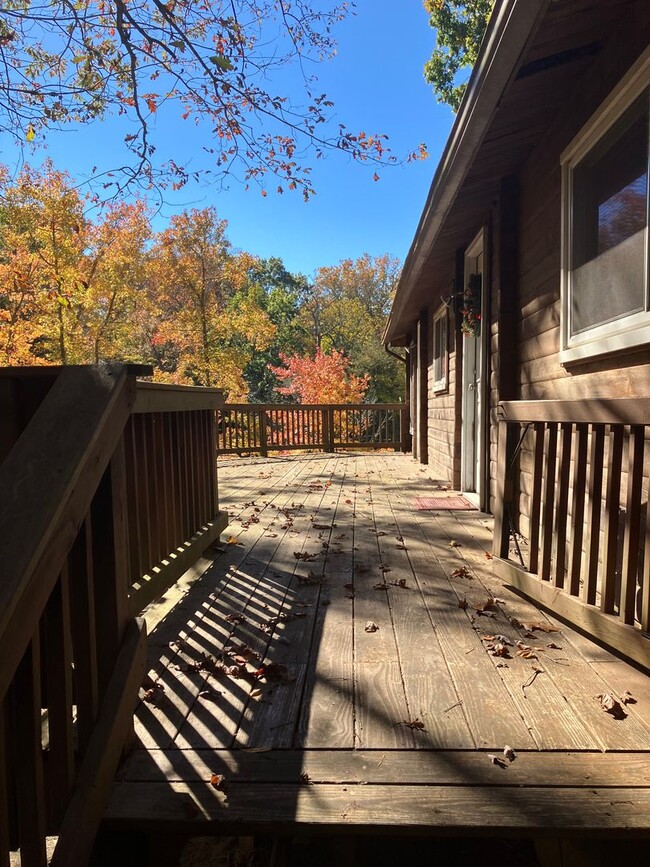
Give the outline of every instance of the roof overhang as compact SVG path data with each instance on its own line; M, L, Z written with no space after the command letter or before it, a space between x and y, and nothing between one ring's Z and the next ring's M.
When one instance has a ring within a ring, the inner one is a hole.
M406 259L384 335L384 342L399 345L408 331L421 306L415 291L421 281L422 273L434 244L495 116L504 93L516 75L528 44L553 0L497 0L470 80L446 146L436 171L415 236Z

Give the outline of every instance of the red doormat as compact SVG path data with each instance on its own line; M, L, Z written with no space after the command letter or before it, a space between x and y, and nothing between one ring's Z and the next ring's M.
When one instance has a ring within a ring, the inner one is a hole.
M438 497L419 497L415 499L415 503L417 510L477 510L477 507L463 496Z

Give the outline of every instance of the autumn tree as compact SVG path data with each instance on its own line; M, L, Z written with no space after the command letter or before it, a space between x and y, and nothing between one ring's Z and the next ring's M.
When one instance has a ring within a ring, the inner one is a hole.
M290 273L278 257L255 261L249 273L248 284L245 291L246 296L265 312L276 330L274 338L265 350L257 349L243 372L248 387L250 400L260 402L277 402L283 397L277 389L278 381L271 368L281 364L280 354L302 354L309 349L309 335L298 319L301 307L307 297L309 289L308 281L303 275ZM239 303L237 297L232 304Z
M332 267L324 267L317 270L310 295L303 306L300 318L311 334L314 348L320 348L327 352L335 348L348 356L352 372L358 376L369 375L367 398L374 401L387 402L398 400L403 392L403 367L384 351L382 336L400 271L399 262L387 255L376 257L365 254L355 260L347 259Z
M281 366L271 368L273 373L284 383L277 389L280 393L291 397L299 403L308 404L337 403L358 403L363 401L368 384L367 376L358 377L350 370L348 361L344 354L334 349L327 353L318 348L312 357L296 355L290 356L281 353Z
M459 109L466 87L466 74L463 81L462 72L472 68L476 61L483 36L494 4L494 0L423 0L423 4L429 15L429 25L436 30L436 43L430 59L426 63L424 69L425 78L432 86L438 102L449 104L454 111Z
M0 10L0 129L24 143L36 144L47 139L50 129L98 120L109 114L121 115L125 122L125 163L103 179L107 185L122 188L132 182L181 187L194 172L177 160L158 161L153 119L157 112L191 125L209 158L212 174L233 175L260 185L264 193L273 177L281 189L300 189L306 198L312 191L307 161L334 149L360 160L384 165L396 160L387 149L384 135L352 132L339 123L329 123L333 104L318 90L311 68L336 52L331 30L352 5L303 0L156 0L13 0ZM277 91L273 78L289 65L303 81L303 92L291 99Z
M2 217L0 231L2 281L7 293L0 306L3 310L0 320L0 347L8 363L45 362L67 364L86 360L80 348L78 310L83 288L80 278L80 268L87 242L88 224L84 214L84 202L67 174L55 170L48 161L41 172L26 166L13 183L4 171L0 193L2 200Z
M276 330L268 317L251 299L242 296L236 306L229 302L245 288L254 259L248 253L235 253L225 235L227 222L219 219L214 208L187 211L171 218L169 227L161 233L152 252L151 294L156 300L158 316L151 337L151 345L160 371L158 379L227 388L231 400L243 399L247 392L242 374L253 352L266 349Z
M142 330L143 318L147 317L149 299L146 290L151 258L147 250L152 234L147 207L141 199L132 203L118 202L109 204L99 223L91 225L88 234L88 248L84 259L83 276L79 279L84 289L79 317L82 321L86 357L95 363L108 358L130 361L142 360L147 350Z

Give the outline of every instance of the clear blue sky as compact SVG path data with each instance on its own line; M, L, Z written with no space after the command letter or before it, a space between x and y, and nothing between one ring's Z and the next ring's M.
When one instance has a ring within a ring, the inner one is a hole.
M227 191L199 183L169 195L154 225L161 229L170 215L184 207L214 206L229 223L228 236L234 246L264 257L279 255L290 270L310 274L319 266L332 265L344 258L388 253L403 260L409 248L434 171L453 120L451 109L437 104L422 75L422 67L431 52L435 38L420 0L374 0L358 0L358 11L337 27L338 56L316 68L322 90L335 102L336 122L343 121L350 130L387 133L391 149L398 154L414 149L423 140L430 152L429 160L380 170L380 181L373 181L374 168L355 163L334 152L314 165L312 180L318 194L306 204L299 193L279 195L271 191L265 199L253 187L249 192L233 181ZM51 135L47 152L57 166L80 178L93 165L108 168L123 157L120 131L109 121L87 129L72 129ZM180 148L192 153L207 142L190 126L160 126L158 148L177 158ZM11 165L16 155L5 141L0 160ZM34 164L41 162L43 151L29 159Z

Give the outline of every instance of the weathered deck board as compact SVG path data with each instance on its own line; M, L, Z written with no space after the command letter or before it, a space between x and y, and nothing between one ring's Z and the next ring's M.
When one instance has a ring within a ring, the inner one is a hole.
M545 828L612 831L629 828L650 834L650 690L646 676L590 642L501 585L490 570L491 518L474 512L416 512L413 499L438 490L427 471L402 454L338 454L224 463L220 468L220 498L232 517L221 547L206 562L203 576L182 582L157 609L162 619L151 634L150 671L154 702L142 702L136 715L140 747L122 768L106 820L114 825L172 823L257 830L282 824L433 826L442 829L540 830ZM618 721L600 710L595 694L628 689L637 700ZM237 677L192 665L207 657L234 662L223 650L234 646L250 658ZM511 642L507 658L491 656L484 637L502 634ZM491 762L507 743L518 751L517 759L503 768ZM539 623L560 630L527 637L521 623ZM537 648L537 660L516 656L517 639ZM212 773L223 773L228 781L225 795L209 787ZM542 669L529 688L521 689L534 665ZM276 676L253 672L274 662ZM484 615L472 609L496 598ZM364 631L369 619L380 627L375 633ZM148 616L155 623L156 605Z

